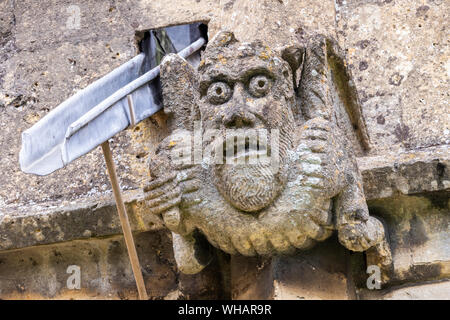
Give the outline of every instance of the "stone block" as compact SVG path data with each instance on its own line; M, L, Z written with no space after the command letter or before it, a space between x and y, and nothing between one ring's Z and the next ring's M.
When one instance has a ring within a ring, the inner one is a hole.
M362 106L373 148L372 153L387 153L399 150L408 150L449 143L450 138L448 108L449 47L446 42L448 22L448 3L441 1L410 2L405 0L395 1L366 1L353 0L349 1L336 1L336 31L341 45L346 50L349 66L354 76L361 99Z
M123 238L122 236L109 237L109 238L84 240L27 248L22 250L0 251L0 299L76 299L137 299L137 289ZM146 288L150 299L216 299L221 297L221 277L215 261L211 268L206 268L202 274L193 276L184 275L180 278L179 272L176 268L172 252L170 233L164 231L140 233L134 236ZM67 280L74 272L68 272L68 266L76 266L80 268L80 289L73 289L67 286Z

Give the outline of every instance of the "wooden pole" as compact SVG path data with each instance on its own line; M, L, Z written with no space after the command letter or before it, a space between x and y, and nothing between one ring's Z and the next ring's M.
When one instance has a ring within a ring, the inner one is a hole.
M125 205L122 198L120 187L118 181L110 147L108 141L101 144L109 176L112 187L117 209L119 216L128 253L132 268L138 291L140 300L148 300L147 294L143 278L131 229L126 211Z

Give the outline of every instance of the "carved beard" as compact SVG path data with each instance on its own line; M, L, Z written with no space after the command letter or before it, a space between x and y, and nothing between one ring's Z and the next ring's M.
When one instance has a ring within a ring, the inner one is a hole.
M252 212L260 210L269 205L276 197L284 186L284 182L278 168L275 168L269 164L244 164L240 165L226 164L221 165L216 165L215 170L215 175L219 180L216 185L223 196L234 206L238 209L247 212Z
M279 162L275 165L271 163L269 158L269 163L260 163L251 164L247 163L243 164L231 164L227 163L214 165L212 173L216 187L224 198L230 202L234 207L245 212L254 212L262 209L271 204L284 188L287 180L288 163L287 150L292 146L292 133L293 123L291 119L285 119L284 126L280 129L279 146ZM217 139L213 144L222 144L224 139ZM257 152L255 149L248 152Z

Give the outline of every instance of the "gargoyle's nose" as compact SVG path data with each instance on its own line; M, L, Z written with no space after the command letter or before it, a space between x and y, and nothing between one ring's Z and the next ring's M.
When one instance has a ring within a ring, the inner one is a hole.
M255 123L255 116L250 112L245 100L244 92L244 88L242 84L239 83L235 85L234 90L233 97L230 102L231 107L224 110L223 121L224 125L228 128L238 128L253 127Z
M230 110L225 114L223 122L227 128L236 128L253 127L255 118L252 114L242 108L235 108L232 110ZM238 110L235 109L240 109Z

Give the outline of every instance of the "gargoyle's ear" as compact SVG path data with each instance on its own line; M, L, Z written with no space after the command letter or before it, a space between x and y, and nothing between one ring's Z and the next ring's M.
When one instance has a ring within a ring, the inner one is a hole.
M297 89L299 84L300 76L305 53L305 49L298 44L294 45L283 47L279 49L281 56L289 65L291 69L293 77L294 88Z
M196 70L183 58L176 54L168 54L163 60L160 65L160 73L162 88L162 95L164 108L164 112L168 115L168 126L170 130L180 128L192 130L194 121L199 120L200 116L196 102L198 97L198 79Z
M208 42L208 47L210 51L212 47L213 48L219 48L228 46L233 44L237 42L237 40L235 37L234 33L231 31L225 30L221 30L211 38Z

